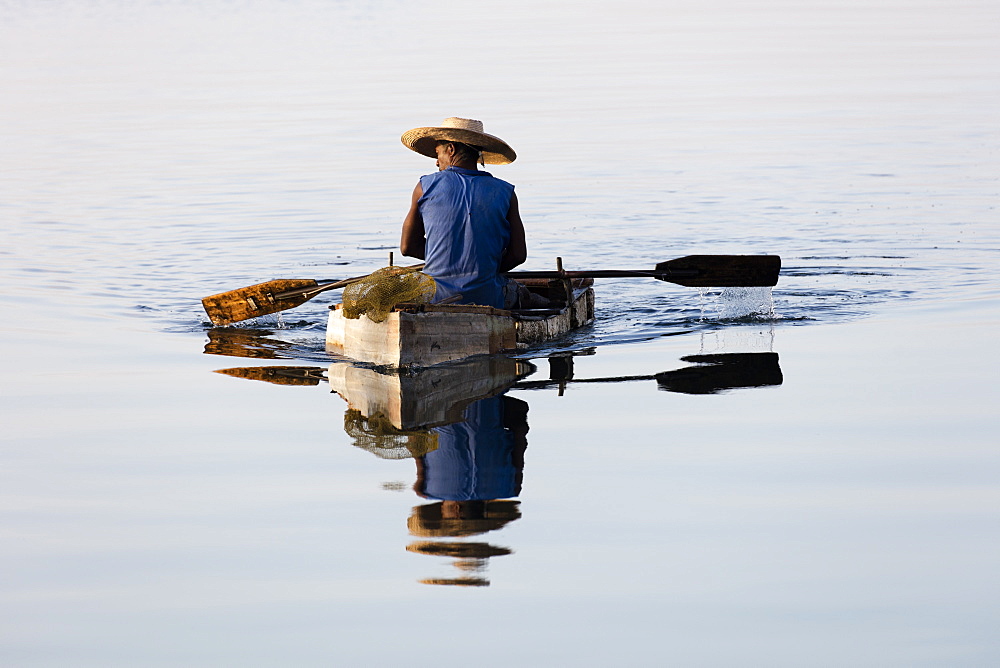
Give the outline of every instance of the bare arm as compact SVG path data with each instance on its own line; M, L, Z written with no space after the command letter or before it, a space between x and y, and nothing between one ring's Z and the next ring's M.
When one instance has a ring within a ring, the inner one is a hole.
M412 194L411 206L404 220L400 244L400 249L403 255L420 259L425 259L425 233L423 220L419 210L418 203L423 194L419 181Z
M510 225L510 241L501 260L499 269L501 273L508 271L524 263L527 258L527 254L525 234L519 211L516 193L512 193L507 219Z

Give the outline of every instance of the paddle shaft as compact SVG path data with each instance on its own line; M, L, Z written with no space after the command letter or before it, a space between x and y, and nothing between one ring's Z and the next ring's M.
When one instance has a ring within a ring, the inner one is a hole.
M698 275L697 270L693 269L674 271L638 270L588 270L559 272L555 271L530 271L508 272L503 275L514 279L536 279L549 278L553 279L602 278L626 278L637 277L666 278L670 277L679 278L688 278Z
M286 299L298 297L303 297L310 299L318 294L326 291L340 288L361 281L372 274L367 274L359 276L340 280L316 280L317 286L313 287L306 287L288 290L274 294L274 299ZM418 271L425 266L422 264L405 267L405 269L414 271Z
M648 270L581 270L560 272L556 271L530 271L508 272L503 275L514 279L545 279L612 278L634 278L645 277L668 281L675 279L683 280L698 277L702 272L694 267L684 269ZM275 299L284 299L301 296L310 298L322 292L343 287L368 277L366 275L335 281L317 281L318 286L301 288L281 292L274 295ZM416 265L410 268L416 270L422 269L424 265Z
M514 279L531 279L620 278L638 277L663 278L673 277L680 278L695 277L698 273L696 269L674 271L638 270L598 270L566 271L561 273L556 271L530 271L508 272L503 275ZM274 294L274 299L284 299L300 296L306 296L311 297L322 292L343 287L367 277L366 275L357 277L335 281L331 280L316 280L318 286L293 289Z
M697 277L704 272L695 268L669 269L661 270L605 270L545 271L529 271L507 272L504 276L515 279L545 279L610 278L632 278L645 277L668 281L674 279L683 280ZM367 278L368 274L361 276L334 281L317 280L318 286L293 289L274 294L274 299L286 299L294 297L304 297L309 298L326 291L340 288ZM420 264L407 269L420 270L424 265Z

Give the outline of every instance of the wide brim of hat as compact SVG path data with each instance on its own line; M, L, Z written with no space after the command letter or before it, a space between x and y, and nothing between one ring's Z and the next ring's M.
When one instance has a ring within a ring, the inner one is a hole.
M515 151L504 141L494 136L477 132L455 128L435 127L422 127L410 130L404 133L401 138L402 143L413 151L432 158L436 158L436 142L441 141L453 141L468 144L483 150L483 159L486 164L510 164L517 158Z

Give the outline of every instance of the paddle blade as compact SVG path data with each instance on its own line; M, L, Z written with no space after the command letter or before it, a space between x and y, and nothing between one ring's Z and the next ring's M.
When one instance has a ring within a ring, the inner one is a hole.
M656 264L657 279L689 287L769 287L777 284L781 264L780 257L773 255L693 255Z
M317 286L317 281L310 279L277 279L271 281L207 297L202 300L205 311L214 325L221 326L293 308L309 300L312 295L304 296L300 295L278 299L275 295L292 289Z

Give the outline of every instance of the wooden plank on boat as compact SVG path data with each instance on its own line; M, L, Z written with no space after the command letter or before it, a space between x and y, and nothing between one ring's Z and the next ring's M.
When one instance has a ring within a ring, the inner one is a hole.
M428 312L409 313L402 311L391 312L382 323L375 323L363 315L354 321L344 318L342 309L331 310L326 342L333 351L351 358L394 367L412 366L428 366L475 355L492 354L516 348L516 329L514 319L509 316L467 311L459 307L442 307Z
M364 315L357 319L347 319L339 306L331 309L327 331L327 346L333 352L358 360L393 367L417 366L425 367L478 355L490 355L556 338L594 320L594 292L589 286L575 289L573 304L554 315L516 317L509 311L485 306L465 305L404 305L401 310L392 311L383 322L375 323Z
M522 347L555 339L573 330L590 323L594 321L594 293L592 288L574 290L574 299L571 307L562 311L556 315L536 319L520 318L517 322L517 337L518 345Z
M486 315L511 316L511 311L488 306L474 305L432 304L412 304L404 303L396 306L395 310L409 313L428 312L459 313L466 313Z

